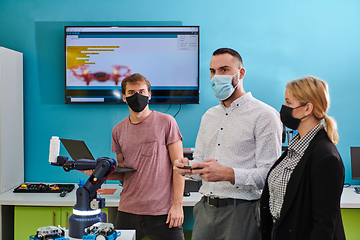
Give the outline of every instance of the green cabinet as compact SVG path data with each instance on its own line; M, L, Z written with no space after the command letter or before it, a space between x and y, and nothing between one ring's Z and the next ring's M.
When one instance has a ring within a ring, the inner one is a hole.
M60 218L60 220L61 224L60 222L61 227L66 227L64 228L69 229L69 218L72 214L73 210L73 207L61 207ZM55 226L57 226L56 224Z
M29 239L29 236L34 235L39 227L51 226L51 225L55 226L62 225L61 222L61 207L37 207L19 206L15 206L14 211L14 240L20 240Z
M359 226L360 220L360 209L355 208L357 209L352 208L350 209L342 208L341 211L344 228L345 234L347 240L358 240L360 237L360 230Z
M69 224L68 220L72 213L72 207L48 207L26 206L14 206L14 240L22 240L29 239L29 236L35 235L39 227L52 226L57 226L66 227L68 230ZM107 207L102 211L107 213Z

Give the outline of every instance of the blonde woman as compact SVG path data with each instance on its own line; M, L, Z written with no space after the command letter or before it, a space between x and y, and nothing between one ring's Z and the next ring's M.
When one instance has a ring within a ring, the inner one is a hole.
M340 209L340 200L344 179L344 168L342 160L335 145L339 139L335 120L327 115L330 101L327 83L320 79L309 76L286 83L285 102L280 111L281 120L285 126L298 131L289 144L288 148L270 169L260 201L261 227L262 240L306 240L311 239L334 240L345 239Z

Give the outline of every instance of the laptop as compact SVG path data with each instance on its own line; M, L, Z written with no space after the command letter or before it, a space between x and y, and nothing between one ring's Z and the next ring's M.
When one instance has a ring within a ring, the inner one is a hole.
M84 159L86 159L95 160L93 156L87 146L84 141L78 140L66 139L60 138L60 140L63 145L73 160Z
M60 138L60 140L63 145L73 160L84 159L86 159L95 160L95 159L87 146L84 141L80 140L66 139ZM136 171L135 169L126 167L121 167L117 166L115 170L115 172L131 172Z

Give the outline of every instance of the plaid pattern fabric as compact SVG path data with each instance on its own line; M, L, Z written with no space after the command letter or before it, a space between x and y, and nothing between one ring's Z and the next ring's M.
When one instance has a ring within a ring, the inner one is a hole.
M287 185L290 179L292 173L302 157L310 142L323 126L320 122L318 125L317 125L303 137L301 139L298 132L289 143L287 156L271 171L268 178L269 192L270 197L269 202L270 211L272 215L275 219L279 219L284 199L286 192Z

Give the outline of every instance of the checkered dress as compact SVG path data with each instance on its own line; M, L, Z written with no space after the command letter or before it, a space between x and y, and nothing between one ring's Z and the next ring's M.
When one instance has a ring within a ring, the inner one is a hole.
M323 126L320 122L318 125L317 125L303 137L301 139L298 132L289 143L287 156L271 171L268 178L269 192L270 197L269 202L270 211L272 215L275 219L279 219L286 191L287 185L290 179L292 173L296 167L302 157L310 142Z

